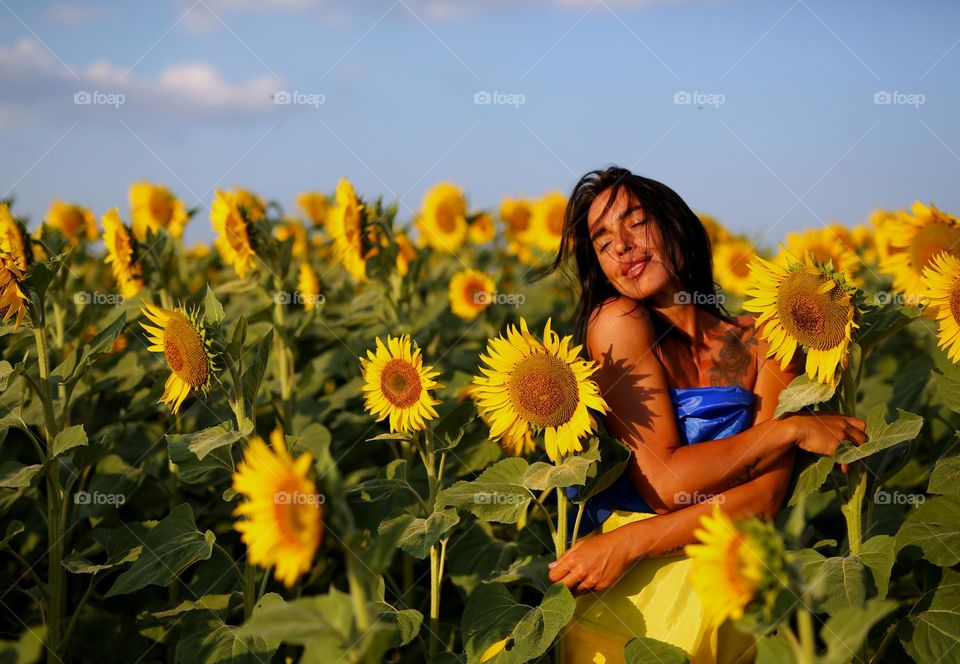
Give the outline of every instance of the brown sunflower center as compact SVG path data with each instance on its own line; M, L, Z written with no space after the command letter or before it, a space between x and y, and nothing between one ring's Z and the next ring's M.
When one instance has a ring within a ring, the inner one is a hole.
M450 205L440 205L437 210L435 216L437 228L446 233L452 233L456 227L456 211Z
M551 355L537 354L521 360L515 368L509 382L508 389L512 404L521 417L539 427L558 427L570 421L579 405L579 395L578 384L574 371L562 360Z
M562 210L559 211L552 211L548 217L548 227L551 234L557 236L561 236L563 228L564 214Z
M306 493L304 485L295 478L291 478L282 484L275 494L274 506L276 519L282 538L286 544L295 546L303 543L310 534L315 523L322 513L322 506L319 502L319 496L315 493Z
M174 311L170 316L164 329L164 355L169 366L180 379L195 389L203 387L207 383L209 376L209 360L203 340L193 325L182 313Z
M422 384L418 373L414 366L407 361L400 358L395 358L388 361L381 372L380 386L384 396L396 408L407 408L415 404L420 398L422 391Z
M752 256L745 254L736 255L730 267L730 270L736 277L746 279L750 274L750 266L749 266Z
M168 223L172 216L172 204L171 197L164 192L154 192L150 197L149 206L151 215L162 224Z
M467 304L477 307L484 307L489 303L489 299L491 294L487 292L484 282L476 279L471 279L466 284L464 290L464 297Z
M237 254L242 254L249 248L249 237L247 231L247 226L242 216L241 212L237 209L232 211L228 217L225 229L225 235L230 245Z
M801 344L813 349L826 350L837 347L843 341L852 310L849 298L842 287L836 284L828 291L824 293L817 292L827 283L828 278L821 274L803 270L792 273L781 284L776 305L780 321L787 332Z
M960 280L955 281L950 293L949 302L950 311L953 318L957 323L960 323Z
M958 256L958 246L960 246L960 230L945 223L933 223L923 228L919 231L908 249L910 256L911 267L917 274L921 274L924 267L928 265L932 258L943 251L947 251Z

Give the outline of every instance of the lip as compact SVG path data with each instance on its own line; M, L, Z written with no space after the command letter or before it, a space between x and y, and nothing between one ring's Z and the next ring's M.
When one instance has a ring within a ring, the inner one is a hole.
M631 279L636 279L641 275L649 263L650 261L650 257L643 257L645 258L631 261L623 265L621 269L621 275Z

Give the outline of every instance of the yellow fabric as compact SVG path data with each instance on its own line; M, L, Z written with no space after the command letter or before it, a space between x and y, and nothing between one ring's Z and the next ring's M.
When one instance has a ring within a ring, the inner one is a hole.
M684 650L690 657L693 664L751 664L755 659L754 637L737 630L730 622L718 627L709 623L704 615L700 601L689 579L690 559L682 554L672 556L639 560L612 588L603 593L591 593L577 598L575 614L565 632L563 650L565 664L620 664L624 662L624 649L627 642L639 635L670 643ZM621 526L657 515L616 510L600 527L599 531L608 532Z

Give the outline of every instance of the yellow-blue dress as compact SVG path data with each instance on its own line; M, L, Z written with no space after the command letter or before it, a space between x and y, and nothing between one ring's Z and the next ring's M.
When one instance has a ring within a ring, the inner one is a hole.
M627 642L639 635L670 643L684 650L695 664L729 663L748 664L755 659L753 636L738 631L730 622L719 626L708 620L690 580L690 559L683 554L639 560L615 585L603 593L591 593L577 598L575 613L562 638L565 664L616 664L624 662L624 649ZM754 394L738 386L712 386L692 388L672 388L670 392L683 442L690 444L731 436L751 426ZM656 516L624 474L611 487L588 500L581 523L581 532L607 532L632 522Z

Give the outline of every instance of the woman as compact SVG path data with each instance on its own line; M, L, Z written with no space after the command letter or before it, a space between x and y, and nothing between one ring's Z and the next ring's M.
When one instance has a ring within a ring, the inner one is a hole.
M590 533L551 565L550 580L566 584L578 596L577 611L564 636L565 657L569 663L623 662L626 641L641 635L672 643L686 651L695 662L752 661L752 638L727 625L721 629L707 620L688 578L690 560L681 553L683 546L694 541L693 531L715 501L735 519L755 515L766 521L777 516L791 477L796 447L829 456L842 440L865 443L865 421L839 415L773 417L780 392L801 371L799 354L784 371L776 361L766 361L767 345L755 335L753 317L727 315L714 283L709 239L701 222L676 193L662 184L615 167L586 174L577 184L567 206L561 249L552 271L573 257L581 290L577 316L578 336L600 368L595 376L610 410L605 419L606 430L633 451L627 470L617 483L588 502L580 534Z

